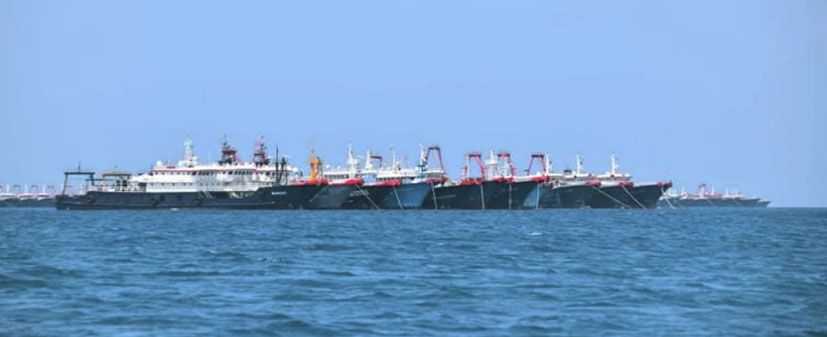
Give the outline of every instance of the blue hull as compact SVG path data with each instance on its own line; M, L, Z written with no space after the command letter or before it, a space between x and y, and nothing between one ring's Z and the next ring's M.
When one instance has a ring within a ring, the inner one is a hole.
M380 207L384 209L416 209L421 208L426 197L432 193L432 188L430 183L412 183L410 184L404 184L395 187L393 191L381 202Z

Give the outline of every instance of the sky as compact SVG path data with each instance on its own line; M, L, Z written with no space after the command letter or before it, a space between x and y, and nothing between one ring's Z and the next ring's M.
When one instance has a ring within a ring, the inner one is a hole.
M180 159L184 137L190 135L202 160L217 160L223 135L249 159L255 138L261 135L303 167L312 145L328 164L344 163L348 142L360 153L370 150L387 154L391 144L414 163L420 144L441 144L449 173L458 177L465 151L510 150L521 169L527 165L530 152L549 152L557 169L573 166L576 153L582 153L588 171L607 172L610 154L617 153L621 167L640 181L670 180L692 192L700 182L773 200L773 206L827 206L827 151L827 0L678 1L490 1L486 0L218 1L74 1L0 0L0 184L60 184L63 171L78 165L100 171L115 168L145 172L155 161Z

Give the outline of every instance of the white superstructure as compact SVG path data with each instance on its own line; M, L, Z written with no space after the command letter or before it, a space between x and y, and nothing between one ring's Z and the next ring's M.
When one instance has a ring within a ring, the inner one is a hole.
M621 184L630 184L632 176L628 173L618 171L619 166L617 156L613 153L611 156L610 170L608 172L596 176L603 186L609 186Z
M348 145L346 166L325 166L322 176L332 182L343 181L350 179L362 179L366 185L377 184L394 183L401 184L423 182L431 180L442 181L445 173L442 168L429 167L428 162L429 151L436 147L431 147L427 152L424 147L420 149L420 164L416 167L406 167L399 159L395 148L391 147L391 160L390 165L384 165L383 157L367 150L365 158L361 158L355 155L352 145Z
M348 145L346 166L332 166L328 165L323 168L322 177L332 182L346 181L345 180L358 178L361 172L359 165L360 161L355 155L353 151L352 144Z
M125 174L108 173L117 179L105 179L95 185L97 190L103 190L127 192L204 192L208 193L219 192L248 192L275 184L277 175L282 177L280 183L285 184L302 176L302 172L295 166L285 165L277 170L276 163L270 163L263 140L259 139L256 143L255 161L249 162L241 161L232 147L225 140L222 146L222 157L218 163L200 164L193 151L192 141L188 138L184 144L184 158L178 161L177 165L173 165L160 161L148 172L132 176Z

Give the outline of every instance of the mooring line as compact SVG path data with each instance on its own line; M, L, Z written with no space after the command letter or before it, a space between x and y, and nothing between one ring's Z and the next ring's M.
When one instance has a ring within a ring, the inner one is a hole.
M481 182L479 186L480 186L481 202L481 209L484 210L485 210L485 205L484 186L484 182Z
M308 199L308 203L311 203L317 199L319 195L320 195L331 185L326 185L318 192L309 200Z
M355 186L360 190L370 203L374 206L376 210L378 210L380 209L378 205L373 201L368 192L364 191L357 183L357 185L353 185Z
M664 199L668 205L669 205L671 209L675 209L675 208L669 200L669 198L667 195ZM661 186L662 196L665 195L666 195L666 191Z
M434 204L434 210L438 210L437 203L437 198L435 192L435 184L431 182L429 182L430 186L431 186L433 202Z
M718 207L716 206L715 206L713 202L708 198L705 198L705 199L710 206L713 207Z
M613 201L625 208L632 208L627 205L603 191L598 188L594 186L591 186L591 187L599 192L609 198Z
M395 186L392 186L394 195L398 203L400 209L404 209L404 208L401 202L401 199L400 199Z
M623 189L632 199L634 201L639 205L641 209L646 209L646 207L641 203L630 193L626 187L621 185L621 186Z
M512 184L513 183L509 182L509 193L508 206L508 210L511 210L512 208Z
M538 182L537 185L537 192L535 209L538 210L539 210L540 207L539 206L540 197L541 189L541 183Z

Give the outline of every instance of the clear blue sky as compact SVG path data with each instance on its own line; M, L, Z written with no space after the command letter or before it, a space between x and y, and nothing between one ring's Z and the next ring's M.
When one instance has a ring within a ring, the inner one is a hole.
M549 151L559 167L573 164L576 152L584 153L587 169L605 172L612 151L621 157L621 166L643 181L670 178L692 190L701 182L736 188L773 200L775 205L827 206L827 135L827 1L462 1L440 0L394 1L68 1L0 0L0 183L59 183L62 171L81 161L90 168L144 170L157 160L174 160L180 156L183 137L193 135L199 156L216 158L221 137L226 133L248 159L254 138L260 134L303 163L311 140L328 162L343 162L346 145L351 140L359 150L384 150L392 143L414 160L419 143L443 144L449 169L456 176L466 150L510 149L523 167L531 151Z

